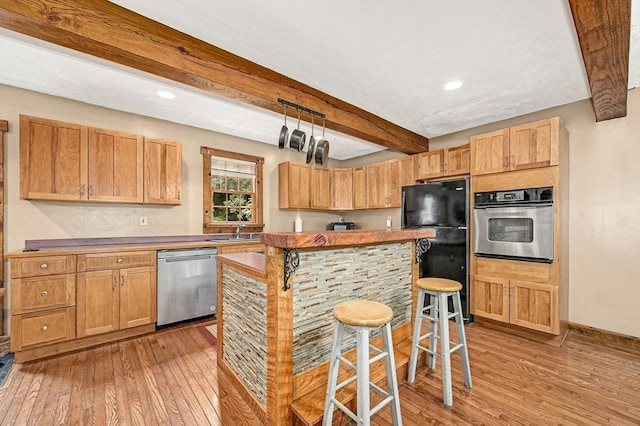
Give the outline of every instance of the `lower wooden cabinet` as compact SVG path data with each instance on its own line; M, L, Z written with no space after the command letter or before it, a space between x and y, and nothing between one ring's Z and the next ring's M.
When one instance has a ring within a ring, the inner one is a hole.
M156 301L155 256L153 251L147 252L132 252L79 255L79 268L85 269L77 273L77 336L82 337L110 332L155 323L156 319Z
M558 286L552 285L474 275L471 279L471 292L473 296L474 314L483 317L553 334L559 334L558 299Z
M16 362L23 362L111 341L155 329L156 313L156 250L151 250L79 253L71 255L11 257L11 349L16 355Z
M76 255L68 256L41 256L15 259L11 259L11 348L12 352L18 352L23 350L75 339L75 283Z

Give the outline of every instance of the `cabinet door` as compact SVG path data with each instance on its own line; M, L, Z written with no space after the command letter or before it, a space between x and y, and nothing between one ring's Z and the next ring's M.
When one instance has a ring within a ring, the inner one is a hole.
M388 207L401 207L402 190L402 186L415 184L414 173L414 159L411 155L410 157L396 159L388 161L388 196L389 198Z
M278 168L279 178L279 208L284 209L307 209L311 206L310 201L310 194L311 188L310 184L311 174L311 166L305 164L289 162L280 163Z
M416 156L416 173L415 180L421 180L440 177L443 175L444 165L444 150L437 150L435 151L421 153Z
M470 144L466 144L461 146L448 148L445 151L445 160L444 175L451 176L469 174L470 170Z
M83 272L77 274L77 337L81 337L111 332L119 329L119 294L120 276L118 270L100 270L102 271Z
M366 178L365 167L364 166L360 167L353 168L353 209L366 209L367 205L367 196Z
M20 198L27 199L78 201L87 199L87 173L88 161L87 128L80 125L22 115L20 119Z
M331 184L331 210L353 210L353 169L330 169L331 179L330 186Z
M330 169L319 167L312 167L310 180L311 196L310 203L312 209L318 209L329 210L331 206L331 178Z
M555 118L543 120L533 123L511 128L509 138L510 170L517 170L550 166L558 164L559 134L559 120L556 116Z
M367 208L385 208L388 203L388 192L387 188L388 176L388 166L386 162L365 165L366 181L366 192Z
M181 142L166 141L158 139L144 138L144 203L176 205L181 205L181 185L182 181L181 160Z
M471 280L471 291L473 304L472 309L473 314L495 320L505 322L509 322L509 280L499 278L476 275L472 275Z
M142 136L103 129L89 128L88 134L89 146L89 200L94 201L126 202L143 203L143 140Z
M470 175L476 175L489 174L507 171L509 166L509 129L505 129L471 137L470 141L471 157L471 166Z
M551 285L512 280L510 283L510 322L514 324L536 330L559 335L558 303L558 287Z
M119 274L120 288L120 329L130 328L155 323L156 319L156 291L155 268L151 267L141 267L137 268L122 269Z

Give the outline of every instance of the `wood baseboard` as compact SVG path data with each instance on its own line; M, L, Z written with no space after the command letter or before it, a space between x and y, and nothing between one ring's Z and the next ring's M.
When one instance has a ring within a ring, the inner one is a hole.
M521 337L542 343L560 347L564 342L568 333L568 327L567 323L561 323L559 336L534 330L531 330L518 326L480 317L476 315L474 318L474 324Z
M15 363L22 363L38 359L54 356L108 343L150 333L155 331L155 323L129 329L121 330L112 333L90 336L40 347L31 348L15 352Z
M640 356L640 337L636 337L613 332L589 326L573 323L569 323L569 327L572 339L577 338L587 339L598 345L631 353L636 354Z

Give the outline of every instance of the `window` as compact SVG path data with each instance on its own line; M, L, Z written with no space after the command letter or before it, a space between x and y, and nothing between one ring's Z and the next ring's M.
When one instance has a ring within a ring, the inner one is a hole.
M260 232L264 228L262 209L262 166L264 162L264 158L204 147L200 147L203 155L203 233L220 233L233 232L239 224L244 224L248 232Z

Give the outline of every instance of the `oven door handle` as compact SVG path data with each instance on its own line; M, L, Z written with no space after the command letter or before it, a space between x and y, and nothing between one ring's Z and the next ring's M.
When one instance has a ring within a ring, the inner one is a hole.
M516 204L498 204L500 205L493 204L489 204L475 205L473 209L483 209L506 208L540 208L553 206L553 202L547 202L543 203L538 203Z

